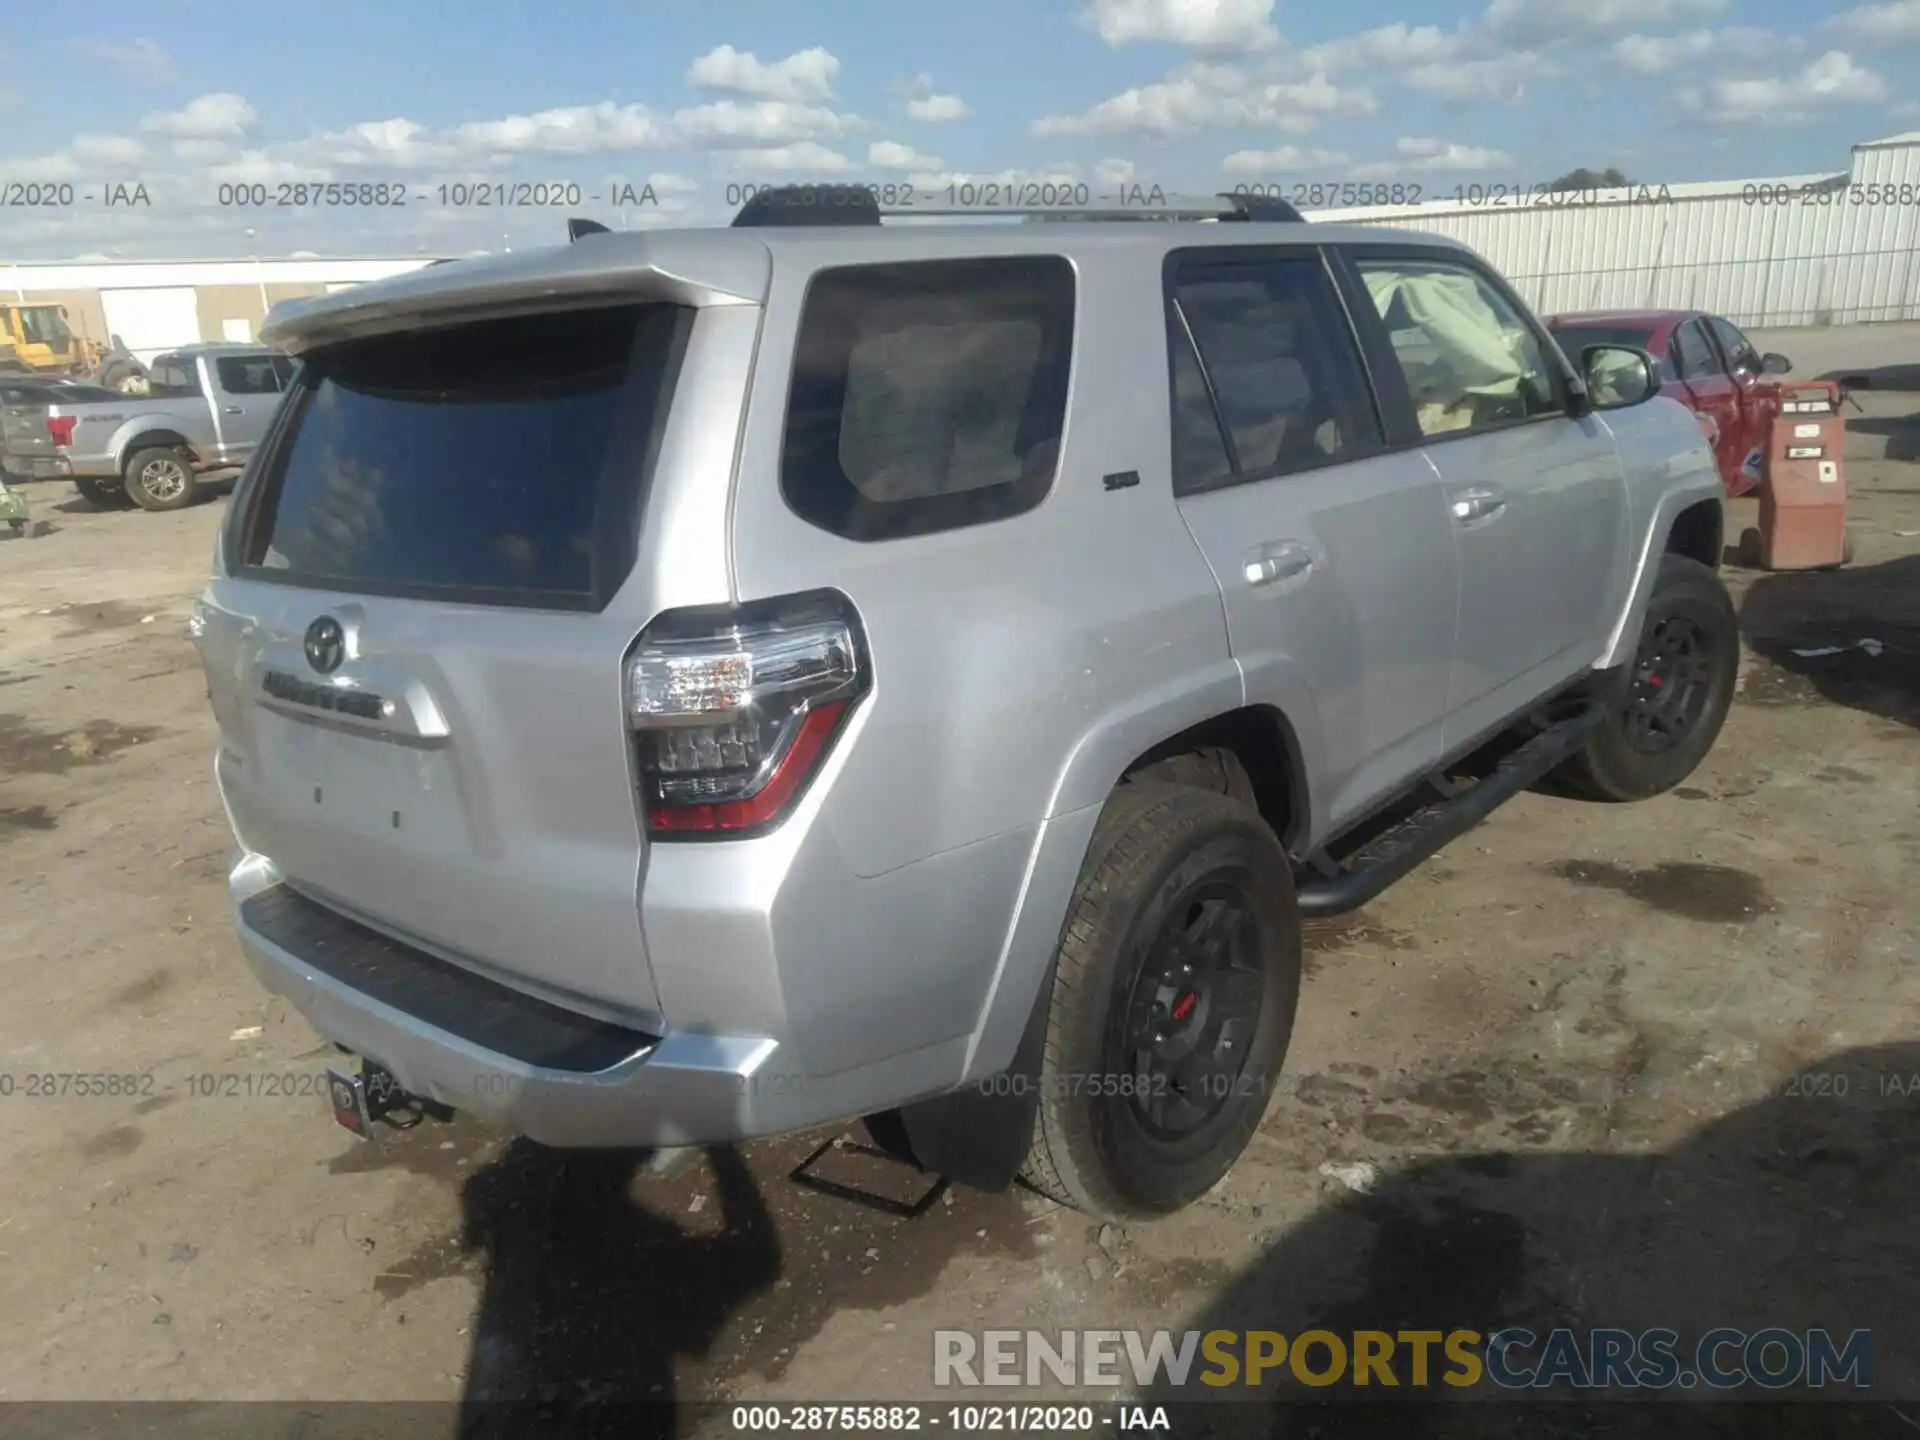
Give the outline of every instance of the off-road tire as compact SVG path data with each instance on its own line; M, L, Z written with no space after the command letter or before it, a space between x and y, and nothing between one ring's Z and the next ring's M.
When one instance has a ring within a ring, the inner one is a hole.
M198 485L191 458L173 447L149 447L135 452L127 461L124 472L126 492L140 508L150 511L176 511L190 506L197 497ZM179 474L182 482L177 490L157 494L147 488L146 477L153 472L148 467L170 467Z
M80 497L97 510L119 510L133 507L133 500L119 483L86 476L74 476L71 480Z
M1706 757L1719 735L1732 702L1738 673L1740 642L1736 613L1720 577L1706 565L1674 553L1663 555L1633 661L1623 667L1609 697L1612 713L1607 723L1553 775L1575 797L1606 802L1629 802L1661 794L1684 781ZM1676 618L1693 623L1707 644L1698 715L1687 723L1685 733L1667 749L1650 753L1630 741L1628 718L1647 645L1663 622Z
M1090 1216L1125 1221L1175 1211L1216 1185L1241 1154L1265 1112L1286 1053L1298 1000L1301 968L1301 933L1290 864L1276 837L1252 806L1204 788L1134 780L1115 789L1097 826L1063 930L1053 977L1034 1137L1022 1177L1033 1188ZM1131 1073L1117 1045L1128 997L1173 904L1209 876L1230 876L1247 911L1263 990L1239 1075L1225 1091L1225 1103L1191 1134L1168 1142L1144 1129L1131 1099L1111 1094L1112 1078Z

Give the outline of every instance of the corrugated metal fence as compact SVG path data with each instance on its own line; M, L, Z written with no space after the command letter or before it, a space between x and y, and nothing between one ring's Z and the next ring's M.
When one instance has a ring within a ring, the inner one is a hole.
M1314 211L1309 218L1381 224L1442 233L1472 246L1499 268L1541 313L1604 308L1700 308L1755 328L1920 319L1920 133L1854 147L1848 174L1578 193L1552 201L1514 204L1511 195L1464 185L1460 198L1417 205Z

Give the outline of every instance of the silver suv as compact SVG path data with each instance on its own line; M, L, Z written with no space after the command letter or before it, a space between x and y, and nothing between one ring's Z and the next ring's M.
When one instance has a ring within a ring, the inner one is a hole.
M1293 223L884 224L866 210L802 225L776 212L722 230L587 235L569 246L444 266L275 309L266 337L303 362L237 498L194 623L219 724L217 779L241 853L230 879L240 941L255 971L399 1101L470 1110L553 1146L686 1145L878 1116L926 1168L989 1188L1027 1181L1095 1215L1144 1216L1188 1203L1225 1174L1259 1122L1286 1052L1300 984L1301 918L1355 908L1522 788L1630 800L1679 783L1712 745L1733 693L1737 630L1720 580L1721 488L1703 435L1638 352L1596 348L1573 365L1508 286L1467 248L1404 231ZM356 1129L370 1112L339 1085L335 1105Z

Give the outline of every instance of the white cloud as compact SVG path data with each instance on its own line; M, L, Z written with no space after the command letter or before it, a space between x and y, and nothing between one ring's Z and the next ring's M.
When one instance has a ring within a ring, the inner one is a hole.
M1920 0L1892 0L1888 3L1861 5L1832 16L1830 23L1845 34L1858 40L1888 45L1920 42Z
M1235 151L1224 158L1220 167L1227 174L1275 176L1309 167L1344 168L1349 162L1349 157L1340 151L1290 146L1275 149Z
M822 47L816 46L771 63L762 61L755 55L724 44L697 58L687 72L687 83L699 88L716 89L773 100L796 101L818 101L832 98L840 66L838 59Z
M173 155L180 160L199 165L209 165L227 159L233 152L233 146L223 140L183 139L173 141L171 148Z
M1611 51L1614 61L1627 70L1644 75L1664 75L1696 62L1709 61L1714 57L1758 59L1790 42L1785 39L1753 27L1729 27L1721 29L1700 29L1682 35L1662 36L1630 34L1615 42Z
M1644 26L1670 25L1677 21L1720 13L1728 7L1730 0L1491 0L1482 22L1485 32L1518 43L1550 43L1576 33L1615 34Z
M908 171L933 171L942 168L945 162L939 158L921 154L908 145L896 141L873 141L868 150L868 164L878 169Z
M1528 82L1557 75L1558 67L1538 51L1518 50L1479 59L1426 63L1405 72L1405 81L1415 88L1447 100L1459 102L1490 101L1515 104L1524 99Z
M1463 32L1444 32L1432 25L1412 26L1397 22L1302 50L1301 58L1308 66L1328 72L1355 69L1374 69L1395 72L1421 65L1437 63L1458 57L1471 41Z
M951 94L935 94L909 100L907 104L907 112L911 118L924 123L947 123L963 119L969 114L968 108L959 96Z
M93 40L79 42L78 48L87 58L111 70L121 78L147 84L169 84L175 77L175 67L171 58L159 44L151 39L139 38L127 41Z
M847 156L812 141L801 141L777 147L746 148L733 151L729 158L737 173L796 172L820 173L846 171L856 167Z
M660 145L666 138L663 124L644 105L601 102L597 104L557 108L529 115L512 115L500 119L459 125L452 133L452 142L464 152L496 151L520 154L588 154L651 148Z
M271 156L264 151L256 149L243 151L231 160L211 167L207 173L215 182L252 184L307 183L323 182L332 178L332 171L324 167Z
M108 135L82 135L76 137L69 148L77 161L88 166L124 166L136 164L146 157L145 147L137 140L127 137Z
M1410 173L1487 171L1512 166L1517 163L1514 156L1501 150L1465 145L1431 137L1401 137L1395 147L1398 158L1373 162L1354 167L1351 173L1358 180L1383 180Z
M1468 146L1429 137L1402 137L1396 147L1400 154L1409 158L1413 168L1425 170L1485 170L1516 164L1514 156L1496 149Z
M70 152L62 151L40 156L7 161L7 177L10 181L39 182L78 180L83 177L81 167Z
M430 167L455 167L466 161L460 147L411 119L396 117L385 120L362 122L340 131L325 132L290 148L290 157L317 165L383 169L418 170Z
M826 107L771 100L748 103L729 100L678 110L671 118L671 143L685 148L780 147L802 141L839 138L861 128L864 122Z
M964 101L956 94L938 92L930 75L923 72L908 81L896 84L895 90L903 98L906 112L914 120L928 124L949 123L966 118L970 112Z
M141 123L141 129L182 139L210 139L239 138L252 129L258 118L256 110L243 96L228 91L200 95L180 110L157 112L146 116Z
M1113 47L1144 41L1168 42L1199 50L1243 50L1270 47L1280 39L1270 19L1274 0L1091 0L1075 17Z
M1710 87L1711 103L1704 108L1716 124L1794 125L1807 122L1821 112L1853 104L1881 104L1890 98L1892 91L1883 78L1853 61L1848 54L1834 49L1791 74L1715 80Z
M1379 106L1365 88L1337 86L1321 73L1302 79L1257 83L1236 67L1190 63L1159 81L1115 95L1076 115L1052 115L1033 122L1029 131L1036 136L1121 135L1163 138L1209 127L1254 127L1304 134L1330 116L1373 114Z
M1105 187L1120 187L1132 183L1136 178L1136 167L1132 161L1122 158L1109 158L1098 161L1094 171L1096 181Z

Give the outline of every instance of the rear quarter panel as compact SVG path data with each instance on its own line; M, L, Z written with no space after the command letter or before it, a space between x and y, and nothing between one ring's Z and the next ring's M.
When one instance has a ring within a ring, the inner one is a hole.
M848 946L844 916L811 916L818 943L783 950L782 979L793 1005L810 993L862 997L843 1037L851 1052L899 1050L974 1030L976 1074L1004 1065L1050 961L1095 817L1128 759L1164 736L1241 702L1242 684L1228 649L1219 591L1173 506L1166 419L1167 376L1157 248L1076 245L1076 336L1066 428L1053 490L1036 509L1004 521L871 544L842 539L798 519L779 494L779 460L793 343L808 278L819 265L777 260L739 466L732 550L742 600L832 584L850 595L868 627L875 687L820 811L842 864L855 877L877 944ZM918 258L907 230L898 256L883 243L862 245L863 260ZM1135 471L1139 484L1108 490L1105 475Z

